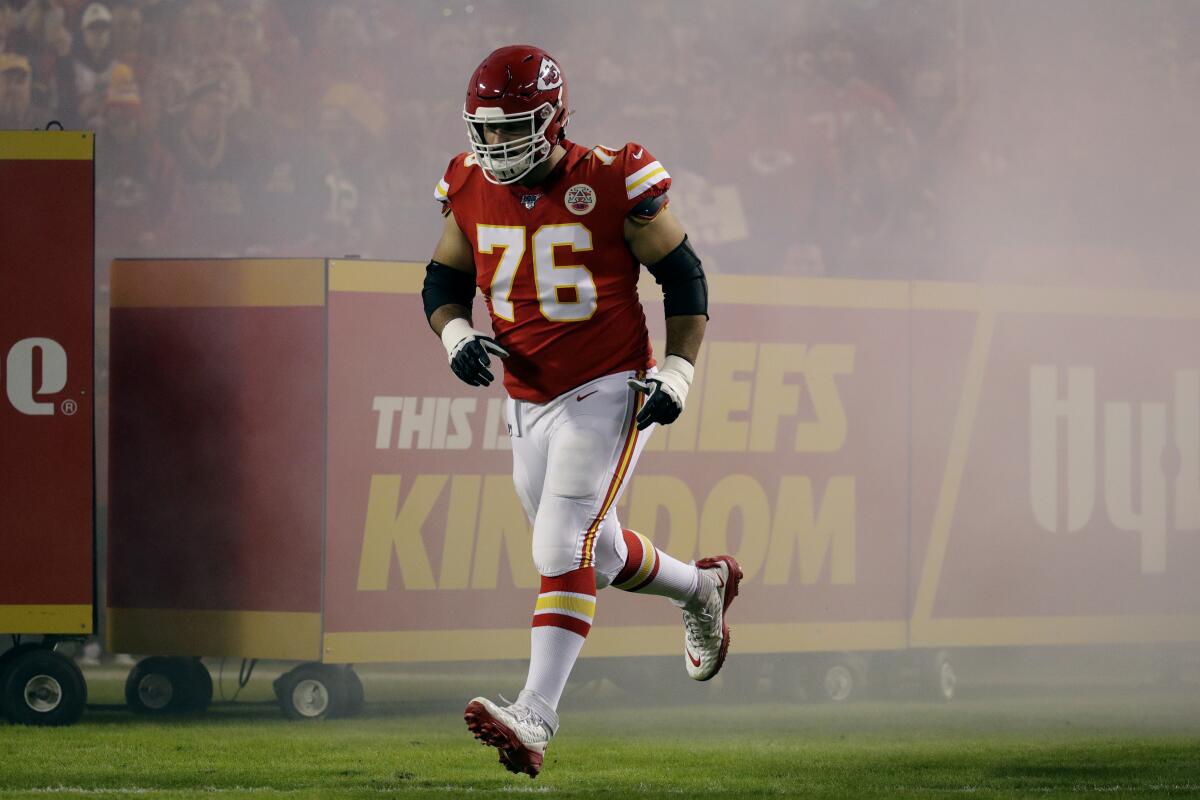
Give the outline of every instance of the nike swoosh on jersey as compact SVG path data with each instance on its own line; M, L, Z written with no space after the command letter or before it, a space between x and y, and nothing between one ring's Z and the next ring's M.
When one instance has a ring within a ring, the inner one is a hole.
M577 401L581 401L592 395L597 393L600 390L594 390L585 394L577 395L576 398Z
M631 153L633 159L639 159L643 156L644 148L640 148L636 153Z

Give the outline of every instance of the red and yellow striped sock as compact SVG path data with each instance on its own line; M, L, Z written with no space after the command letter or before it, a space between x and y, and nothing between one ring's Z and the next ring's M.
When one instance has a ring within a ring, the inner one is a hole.
M684 563L656 548L648 538L634 531L622 530L623 535L628 551L625 564L611 584L620 590L668 597L680 603L688 603L695 599L701 586L699 571L694 565Z
M560 576L542 577L540 593L536 604L532 623L533 627L550 626L560 627L586 637L590 629L595 612L595 577L594 568L588 567L575 570Z
M559 576L543 577L532 620L530 665L525 691L535 692L545 700L551 710L556 708L567 680L591 626L594 617L596 593L594 567L585 567Z

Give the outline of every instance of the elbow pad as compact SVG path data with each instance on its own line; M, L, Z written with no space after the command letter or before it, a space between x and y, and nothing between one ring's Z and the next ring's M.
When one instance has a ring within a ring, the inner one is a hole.
M708 319L708 287L701 263L685 235L684 240L664 258L647 268L663 290L665 317L685 315L703 315Z
M427 265L423 288L421 293L427 320L440 307L450 304L465 306L469 310L472 306L476 288L474 278L471 274L455 269L436 261L432 261Z

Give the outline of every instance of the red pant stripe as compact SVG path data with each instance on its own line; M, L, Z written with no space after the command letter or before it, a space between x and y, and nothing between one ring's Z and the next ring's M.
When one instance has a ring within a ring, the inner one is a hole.
M615 501L632 460L639 433L636 424L636 416L642 406L642 394L635 391L634 405L630 416L627 436L613 477L601 507L585 534L581 557L581 566L586 567L593 566L594 542L602 521ZM644 378L644 371L638 371L636 376L639 380Z

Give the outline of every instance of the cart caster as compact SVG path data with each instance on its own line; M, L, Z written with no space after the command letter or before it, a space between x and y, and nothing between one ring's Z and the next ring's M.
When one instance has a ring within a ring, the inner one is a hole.
M351 666L344 667L347 690L346 706L344 712L338 715L344 717L351 717L358 716L362 711L365 701L365 694L363 685L360 678Z
M212 702L214 689L212 678L208 669L198 657L194 659L187 659L192 675L192 701L190 710L199 713L205 712Z
M290 720L317 720L346 715L351 705L351 680L346 676L353 673L343 667L314 663L304 663L276 679L274 689L282 710Z
M179 714L206 710L211 701L213 688L210 675L199 659L176 657L149 657L139 662L128 676L125 686L126 703L135 713L151 715Z
M956 692L958 680L954 665L949 653L943 649L929 654L929 659L923 666L921 673L922 692L927 699L939 702L948 702L954 699Z
M864 682L862 672L850 659L836 658L819 662L811 667L806 672L804 689L806 696L811 702L830 703L845 703L857 699L862 695Z
M72 660L48 648L34 646L8 657L0 674L0 712L14 723L28 725L58 726L71 724L79 719L86 703L87 694L86 683L80 671Z

